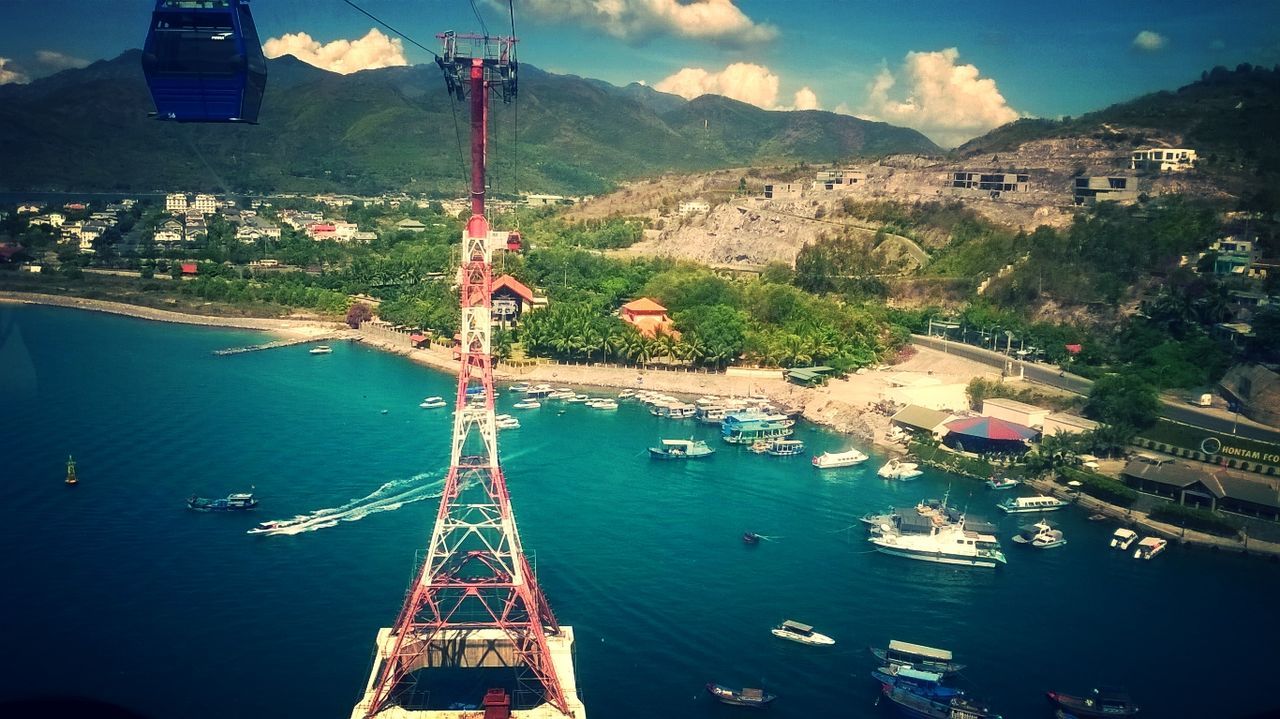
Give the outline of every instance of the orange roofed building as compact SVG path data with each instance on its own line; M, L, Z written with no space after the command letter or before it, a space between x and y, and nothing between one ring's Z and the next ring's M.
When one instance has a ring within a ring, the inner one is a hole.
M639 298L622 306L620 316L622 320L636 327L641 334L651 338L664 333L679 338L679 333L674 329L672 320L667 313L667 309L652 299L646 298Z

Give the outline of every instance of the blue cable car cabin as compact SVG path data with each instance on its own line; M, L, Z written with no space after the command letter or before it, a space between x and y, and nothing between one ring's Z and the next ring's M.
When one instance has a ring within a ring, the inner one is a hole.
M159 118L187 122L241 122L256 123L266 82L266 62L247 0L157 0L142 57L143 69Z

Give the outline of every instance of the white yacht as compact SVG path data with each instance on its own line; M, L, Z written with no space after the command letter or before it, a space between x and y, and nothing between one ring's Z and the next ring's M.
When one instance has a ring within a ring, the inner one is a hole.
M1110 547L1126 551L1138 537L1137 533L1127 528L1119 528L1114 533L1110 542Z
M616 400L608 398L601 398L599 399L594 399L584 404L590 408L602 410L617 410L619 406Z
M623 389L617 395L618 399L626 399L634 397L636 394L636 390L630 389Z
M527 399L516 403L512 406L517 409L533 409L541 407L541 403L536 400L531 399Z
M904 533L889 525L881 525L879 533L869 538L879 552L924 561L965 566L993 567L1007 563L996 536L965 530L962 517L959 522L936 525L927 533Z
M877 473L880 477L887 479L905 480L914 478L919 476L924 473L918 469L918 464L911 462L904 462L895 457L879 469Z
M854 448L843 452L825 452L812 458L812 465L821 469L844 467L858 464L867 460L868 456Z
M577 394L571 397L566 398L568 402L575 403L585 403L590 401L591 397L586 394Z
M832 645L836 642L828 636L812 631L814 627L791 620L787 620L770 630L774 636L809 645Z
M425 398L420 404L419 407L425 409L443 408L443 407L447 406L447 402L441 397L435 396Z
M327 354L332 353L332 347L325 345L320 345L310 349L308 354L316 355Z
M1013 537L1013 541L1020 544L1026 544L1038 549L1047 549L1065 545L1067 541L1062 531L1054 528L1046 522L1040 521L1035 524L1020 528L1019 534Z

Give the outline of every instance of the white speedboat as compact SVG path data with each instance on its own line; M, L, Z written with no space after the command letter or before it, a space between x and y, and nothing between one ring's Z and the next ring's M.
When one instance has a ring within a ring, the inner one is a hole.
M1114 533L1109 544L1111 548L1117 548L1126 551L1138 537L1137 533L1127 528L1119 528Z
M1007 513L1025 513L1054 511L1066 506L1070 502L1049 496L1035 496L1031 497L1011 497L997 504L998 508Z
M591 400L590 396L586 394L577 394L573 396L566 399L571 403L585 403Z
M828 636L812 631L814 627L791 620L787 620L770 630L774 636L809 645L832 645L836 642Z
M1133 558L1138 559L1149 560L1163 551L1167 546L1167 540L1157 537L1144 537L1138 544L1138 546L1133 555Z
M510 391L518 393L523 393L527 391L531 386L527 383L517 383L509 387Z
M896 458L891 460L880 468L877 473L880 477L887 479L904 480L915 478L924 473L918 469L918 464L911 462L904 462Z
M616 400L606 398L604 399L598 399L587 402L586 406L596 409L603 410L617 410L619 406Z
M1020 544L1026 544L1038 549L1046 549L1065 545L1067 542L1062 531L1054 528L1046 522L1042 521L1035 524L1020 528L1019 534L1013 537L1013 541Z
M419 407L425 409L443 408L443 407L447 406L447 402L441 397L435 396L426 398L420 403Z
M881 525L879 532L868 539L882 553L913 559L946 564L992 568L1007 563L996 536L966 530L963 517L958 522L932 525L927 533L905 532L888 524Z
M623 389L617 395L618 399L626 399L630 398L635 397L636 391L632 389Z
M564 391L556 390L546 397L547 399L556 400L567 400L572 398L576 395L571 391Z
M308 354L316 355L327 354L332 353L332 347L325 345L320 345L310 349Z
M855 449L851 449L844 452L825 452L812 458L812 465L818 468L834 468L850 466L858 464L867 460L868 456L861 452Z
M516 409L533 409L541 407L541 403L535 400L530 399L526 399L511 405Z

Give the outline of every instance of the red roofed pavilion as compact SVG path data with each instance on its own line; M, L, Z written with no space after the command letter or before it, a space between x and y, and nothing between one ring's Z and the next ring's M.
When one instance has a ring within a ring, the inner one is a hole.
M674 329L666 308L650 298L639 298L622 306L620 316L622 320L635 326L639 332L647 337L654 337L660 334L668 334L678 337L678 333Z

